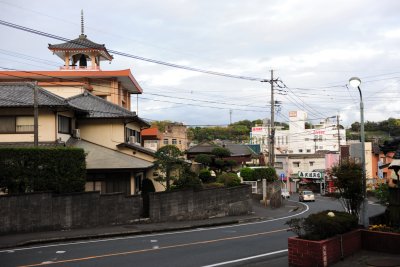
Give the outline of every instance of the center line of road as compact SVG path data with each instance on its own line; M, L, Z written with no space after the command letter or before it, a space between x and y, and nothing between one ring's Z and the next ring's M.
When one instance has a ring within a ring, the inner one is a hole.
M189 246L205 244L214 243L223 241L232 240L250 237L264 235L286 231L290 230L290 228L285 228L283 229L251 234L239 236L230 237L218 239L202 241L190 243L160 247L157 250L171 249L174 248ZM130 251L114 253L78 258L64 260L56 261L51 262L51 264L55 264L71 262L85 261L90 260L103 258L115 256L119 256L139 253L155 251L153 247L152 249L147 249ZM49 263L36 263L38 264L33 264L18 266L21 267L27 267L36 266L49 265Z
M224 265L232 263L235 263L249 260L257 258L269 256L286 252L288 252L288 249L283 249L285 250L281 250L268 253L257 255L249 257L239 259L223 262L218 263L210 265L202 266L203 267L212 267Z

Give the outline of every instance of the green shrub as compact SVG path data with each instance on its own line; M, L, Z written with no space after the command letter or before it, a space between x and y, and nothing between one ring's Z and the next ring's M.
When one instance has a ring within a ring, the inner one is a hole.
M207 154L198 154L200 155L196 155L194 160L199 163L204 164L202 165L209 166L212 162L212 156Z
M202 189L202 185L201 181L194 172L193 172L187 167L185 167L182 171L178 179L174 182L174 186L173 189L191 189L198 190Z
M326 239L332 237L336 235L345 233L357 228L358 224L358 220L357 216L344 212L332 210L326 210L318 213L312 214L305 218L295 218L288 221L285 224L290 226L292 231L296 234L301 238L311 240L321 240ZM329 216L328 213L332 213L335 215L333 217Z
M212 176L210 170L206 169L201 169L199 173L199 176L200 180L204 183L211 183L216 181L216 178Z
M254 169L253 169L246 167L247 168L242 168L240 171L240 175L243 179L245 181L254 181Z
M223 173L217 177L217 182L220 183L221 183L228 187L232 187L237 186L241 184L240 178L234 173Z
M388 184L384 183L380 183L382 184L379 184L375 191L375 196L379 201L380 204L385 205L387 206L389 202L389 188Z
M30 147L28 148L0 148L0 188L6 188L9 193L22 193L40 191L52 191L56 193L60 193L81 192L85 190L86 174L85 154L83 149L73 148L52 148Z
M274 168L269 167L267 168L260 168L254 169L254 173L253 174L254 178L253 178L255 181L258 180L266 179L268 183L269 182L273 182L277 180L278 178L278 177Z

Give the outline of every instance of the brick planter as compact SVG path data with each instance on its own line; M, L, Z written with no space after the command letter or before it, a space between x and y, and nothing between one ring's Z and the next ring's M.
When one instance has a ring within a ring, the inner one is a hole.
M384 232L374 231L362 230L362 249L368 250L388 253L395 254L399 254L400 240L400 234L398 233Z
M362 231L360 230L355 230L348 233L328 239L318 241L306 240L295 237L288 238L288 252L289 266L298 267L302 266L306 267L317 266L329 266L339 261L342 257L346 257L353 254L361 249Z

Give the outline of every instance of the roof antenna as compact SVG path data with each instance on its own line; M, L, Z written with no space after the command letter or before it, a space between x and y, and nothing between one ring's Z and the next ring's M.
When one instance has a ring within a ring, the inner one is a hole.
M84 23L83 8L81 11L81 35L82 37L86 37L84 34Z

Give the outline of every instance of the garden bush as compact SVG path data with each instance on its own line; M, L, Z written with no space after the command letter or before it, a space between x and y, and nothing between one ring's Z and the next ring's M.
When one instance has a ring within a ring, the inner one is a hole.
M0 188L5 188L8 193L22 193L42 191L52 191L56 193L60 193L81 192L85 190L86 174L85 154L83 149L73 148L52 148L30 147L28 148L0 148Z
M240 171L240 175L243 179L245 181L254 181L254 169L253 169L246 167L247 168L242 168Z
M253 178L255 181L258 180L266 179L268 183L269 182L273 182L277 180L278 178L276 171L274 168L269 167L267 168L260 168L254 169L254 173L253 174L254 178Z
M232 187L237 186L241 184L240 178L234 173L223 173L217 177L217 182L220 183L221 183L228 187Z
M321 240L326 239L332 237L336 235L345 233L357 228L358 226L358 220L357 216L344 212L332 210L326 210L318 213L312 214L305 218L295 218L288 221L285 224L290 226L292 231L300 237L300 238L310 240Z
M201 169L199 173L199 177L202 182L205 183L211 183L216 181L216 177L211 175L211 174L210 170L206 169Z

